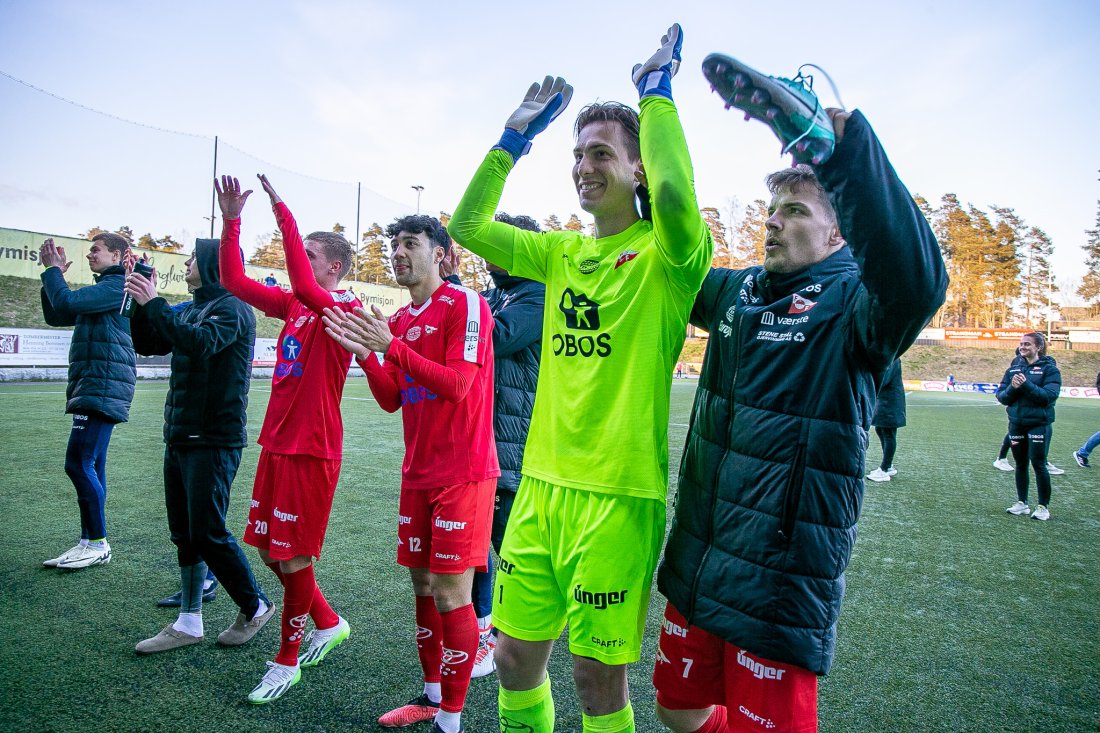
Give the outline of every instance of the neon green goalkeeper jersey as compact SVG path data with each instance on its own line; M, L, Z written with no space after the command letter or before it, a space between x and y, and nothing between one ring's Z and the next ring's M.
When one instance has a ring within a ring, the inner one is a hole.
M455 240L512 273L546 283L539 380L522 470L524 475L567 487L664 500L667 489L668 465L667 436L671 379L683 343L691 307L712 260L711 236L697 209L688 150L674 104L661 96L642 99L640 120L642 158L651 191L671 193L673 200L654 194L652 223L641 219L621 233L597 239L572 231L530 232L492 221L512 160L508 152L490 151L475 176L448 227ZM687 213L668 217L662 208Z

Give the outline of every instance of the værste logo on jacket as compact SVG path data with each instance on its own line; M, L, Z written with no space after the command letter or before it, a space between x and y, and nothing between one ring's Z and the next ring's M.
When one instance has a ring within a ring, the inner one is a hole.
M578 293L567 287L563 292L559 304L559 309L564 316L566 329L587 332L580 334L554 334L552 338L552 348L555 356L608 357L611 352L611 336L607 333L591 334L600 329L599 303L591 299L584 293Z

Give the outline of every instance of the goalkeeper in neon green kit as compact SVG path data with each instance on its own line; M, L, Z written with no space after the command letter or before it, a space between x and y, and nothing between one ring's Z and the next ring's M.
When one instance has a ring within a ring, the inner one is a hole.
M532 141L567 106L573 90L560 78L534 84L477 172L448 226L453 239L511 273L547 283L541 370L520 485L503 543L492 617L500 633L497 657L501 730L553 731L554 713L546 667L553 642L568 622L576 685L584 708L584 731L634 731L633 712L628 698L626 664L638 660L652 577L666 524L668 392L694 298L710 266L713 246L695 199L691 165L669 83L679 64L681 29L674 25L652 58L634 68L633 79L641 94L640 113L615 102L584 107L576 120L573 177L581 207L595 218L596 238L569 231L531 233L492 220L507 176ZM645 217L635 207L636 194Z

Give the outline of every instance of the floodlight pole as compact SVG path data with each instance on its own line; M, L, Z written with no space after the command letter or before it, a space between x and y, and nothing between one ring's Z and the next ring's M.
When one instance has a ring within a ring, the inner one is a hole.
M420 202L421 194L425 187L421 185L412 185L411 188L417 191L417 201L416 212L419 216L420 210Z
M361 236L360 231L361 199L361 182L357 182L357 193L356 220L355 235L356 239L355 248L355 278L358 283L359 263L359 253Z
M214 238L215 207L216 205L216 192L212 190L210 222L210 238ZM213 162L214 178L216 181L217 175L218 138L219 136L215 136L214 141L214 151Z

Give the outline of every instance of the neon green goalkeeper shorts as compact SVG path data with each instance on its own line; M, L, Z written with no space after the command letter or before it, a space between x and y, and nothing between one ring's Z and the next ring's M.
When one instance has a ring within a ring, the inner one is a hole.
M526 641L556 640L568 622L570 651L575 655L594 658L611 666L639 660L653 574L665 532L665 505L661 501L563 487L523 476L508 522L497 568L492 612L494 625L509 636Z

